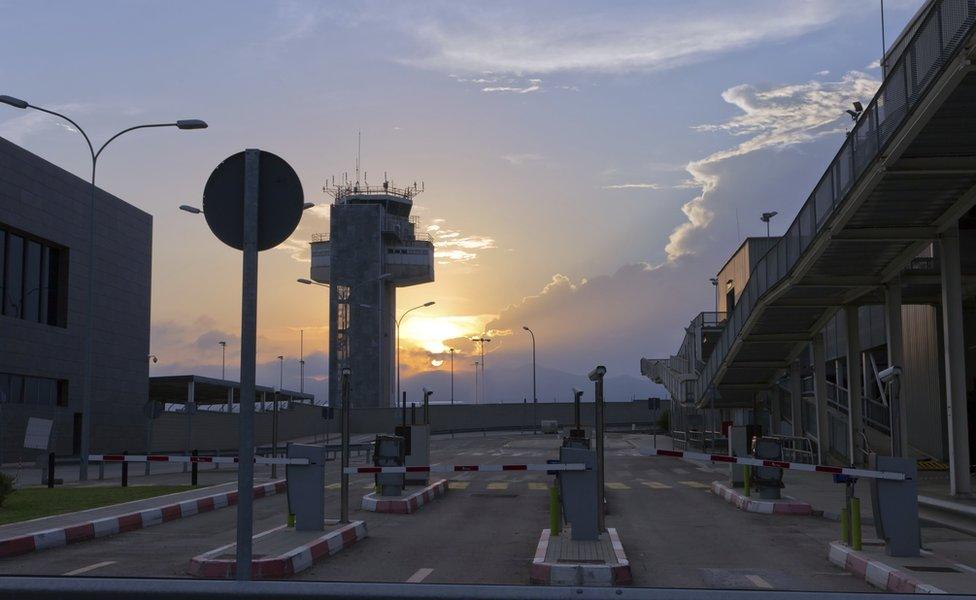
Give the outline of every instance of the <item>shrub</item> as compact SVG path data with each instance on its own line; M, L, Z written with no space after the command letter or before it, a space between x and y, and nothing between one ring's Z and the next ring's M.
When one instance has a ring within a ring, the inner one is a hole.
M6 499L15 491L14 486L15 477L8 475L4 473L0 473L0 506L2 506Z

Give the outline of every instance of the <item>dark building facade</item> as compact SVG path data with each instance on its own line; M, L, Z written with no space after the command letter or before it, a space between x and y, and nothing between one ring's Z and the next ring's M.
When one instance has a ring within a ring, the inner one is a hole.
M54 420L50 449L63 456L80 452L83 417L84 361L88 288L90 187L89 183L0 137L0 359L0 463L32 459L39 451L23 449L25 429L30 416ZM99 189L96 196L94 293L93 392L91 407L91 448L92 452L140 449L145 442L144 405L148 398L152 216Z

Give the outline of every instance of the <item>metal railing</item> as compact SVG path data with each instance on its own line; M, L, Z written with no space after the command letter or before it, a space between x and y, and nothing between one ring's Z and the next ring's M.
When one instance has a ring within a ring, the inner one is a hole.
M972 32L976 16L976 4L968 0L941 0L933 3L901 55L891 68L878 91L863 113L783 237L757 262L743 291L695 387L697 399L703 398L760 298L789 274L801 256L839 207L844 204L855 183L891 140L948 62L962 48L962 43Z

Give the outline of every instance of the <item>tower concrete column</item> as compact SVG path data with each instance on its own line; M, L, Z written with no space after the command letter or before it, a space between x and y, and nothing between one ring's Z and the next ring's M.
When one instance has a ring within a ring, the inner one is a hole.
M950 475L950 494L955 495L969 495L972 491L970 472L970 462L966 389L965 353L959 236L958 224L954 224L951 228L940 235L940 256L945 367Z
M885 285L885 318L888 358L888 366L903 367L902 302L902 295L900 278L896 277ZM888 398L890 409L891 451L893 456L908 457L908 445L907 424L904 395L899 393L893 398ZM906 389L904 369L901 376L900 389Z
M848 305L844 307L846 321L847 355L848 411L848 444L849 460L851 465L860 465L864 463L863 442L862 391L862 361L859 330L859 310L857 306Z
M825 346L822 331L814 335L812 342L814 374L815 378L814 385L817 415L818 462L824 464L827 454L829 439L828 427L827 394L826 387L827 383L826 374Z

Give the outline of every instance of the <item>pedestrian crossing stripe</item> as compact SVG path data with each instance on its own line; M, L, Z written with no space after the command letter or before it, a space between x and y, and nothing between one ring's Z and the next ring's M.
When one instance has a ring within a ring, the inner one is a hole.
M680 481L679 483L692 488L701 489L708 489L711 487L696 481Z
M529 482L529 490L538 490L543 491L548 489L548 487L545 483L535 482Z
M641 484L652 489L659 490L667 489L671 489L673 487L659 482L653 481L641 481Z
M614 490L627 490L631 489L630 486L620 482L609 482L605 483L605 487Z
M507 482L492 482L487 484L487 489L492 490L507 490L509 485Z
M470 482L468 481L449 481L449 489L456 490L463 490L467 488Z

